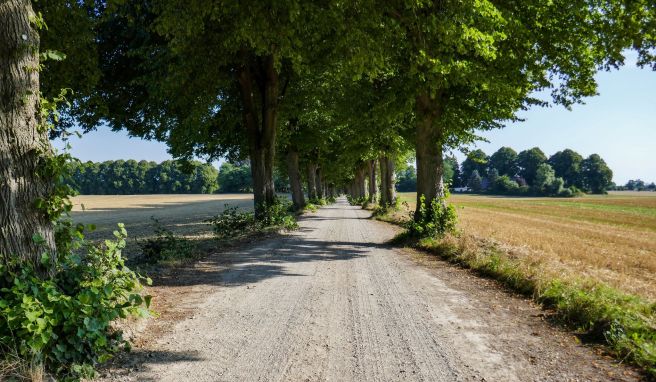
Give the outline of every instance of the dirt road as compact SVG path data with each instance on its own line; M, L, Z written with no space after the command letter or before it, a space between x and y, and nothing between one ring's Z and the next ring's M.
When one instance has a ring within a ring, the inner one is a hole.
M162 316L154 338L104 372L106 380L165 381L554 381L635 380L631 372L577 344L573 337L547 324L541 311L529 302L509 295L490 282L445 264L431 268L417 265L411 253L389 247L383 243L394 235L394 227L368 219L369 212L348 205L342 200L302 219L300 230L284 237L266 240L227 255L215 255L191 269L177 271L172 277L172 286L161 285L160 290L174 288L168 304L179 312L174 321Z

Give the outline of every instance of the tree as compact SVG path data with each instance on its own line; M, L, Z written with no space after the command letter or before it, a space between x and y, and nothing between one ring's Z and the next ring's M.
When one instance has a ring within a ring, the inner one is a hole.
M583 185L585 189L597 194L605 193L612 181L613 173L602 158L597 154L593 154L581 162L581 169Z
M518 156L516 151L509 147L502 147L494 153L493 153L489 160L488 166L497 170L499 175L506 175L511 178L518 174L517 158Z
M396 187L397 191L402 192L412 192L416 191L416 171L414 167L410 165L405 168L397 171L397 176Z
M481 192L482 190L482 179L480 175L479 174L478 170L474 170L471 175L467 183L467 186L474 192Z
M521 152L517 155L517 163L519 171L519 175L524 178L528 185L533 185L534 183L538 167L547 161L547 157L539 147L535 147Z
M594 1L581 1L566 7L555 7L549 2L535 0L527 2L425 1L357 2L365 16L363 30L380 35L380 44L369 44L370 55L376 59L379 52L386 49L389 71L379 70L378 76L396 76L402 78L397 97L405 97L405 103L413 106L415 126L413 137L417 159L417 206L424 197L428 204L443 197L443 151L445 147L456 147L477 140L476 132L501 127L504 121L517 120L516 112L532 105L546 104L531 95L536 91L552 88L552 99L556 103L568 106L596 93L595 73L598 68L611 68L623 63L622 49L635 47L646 64L651 62L654 43L644 32L653 16L647 1L632 5L631 10L643 18L625 17L625 1L609 1L602 4ZM419 222L422 218L418 208L415 212L415 220ZM373 72L380 61L372 59Z
M0 222L0 255L5 265L12 258L32 263L38 269L43 269L40 260L43 253L55 254L55 239L53 229L53 211L46 208L56 188L52 165L53 152L48 140L48 131L41 111L39 77L39 32L37 26L40 18L34 13L30 0L8 0L0 3Z
M455 156L447 156L444 160L444 172L443 174L444 182L452 187L459 187L460 180L460 171L458 162Z
M578 188L583 188L581 176L581 162L583 161L583 157L576 152L570 149L566 149L556 153L549 158L548 163L554 170L556 176L563 178L567 187L574 186Z
M220 166L218 180L220 192L228 193L252 192L252 180L250 166L244 165L236 165L226 162Z
M462 175L465 182L470 179L474 171L477 171L479 175L487 173L489 158L482 150L478 149L468 153L466 158L462 164Z
M556 176L554 169L547 163L542 163L537 170L533 188L536 193L543 195L558 195L563 192L564 180L561 178Z

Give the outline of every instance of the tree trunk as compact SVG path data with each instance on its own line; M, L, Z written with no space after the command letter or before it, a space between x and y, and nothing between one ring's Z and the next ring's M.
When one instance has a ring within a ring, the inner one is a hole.
M298 153L294 150L290 149L287 154L287 159L288 171L293 203L295 210L301 210L305 205L305 201L303 193L299 169L299 158Z
M366 187L365 183L366 179L366 174L365 172L366 170L364 166L360 166L357 170L355 180L356 184L357 196L359 198L365 198L366 196Z
M45 160L53 154L45 129L39 127L40 122L39 75L36 69L39 64L38 50L39 46L39 34L30 19L35 16L29 0L5 0L0 3L0 256L5 264L11 258L33 263L40 270L40 255L47 252L52 255L56 253L54 238L53 225L46 213L35 208L35 204L39 199L46 200L54 189L52 180L43 175L39 175ZM38 244L32 239L36 234L45 240L42 244Z
M264 212L264 207L275 203L275 190L273 178L273 167L275 155L275 145L278 103L279 76L275 68L272 56L263 57L261 64L256 57L255 62L242 52L244 62L238 71L238 76L242 101L242 114L244 126L246 130L248 138L254 194L255 214L256 219L262 219ZM254 97L259 93L261 97L261 110L258 116L257 103ZM259 89L253 88L257 78L260 80L256 83ZM256 70L258 75L253 75Z
M321 168L317 168L315 177L316 185L317 198L319 199L323 199L325 195L324 196L324 191L322 183L322 173Z
M439 118L440 112L438 103L427 95L423 95L417 98L416 152L417 160L417 206L414 217L416 221L420 219L419 211L422 195L427 206L430 206L434 200L439 200L444 195L443 172L443 134L442 130L437 122Z
M395 202L396 197L395 190L395 181L394 162L392 158L388 156L384 156L379 159L381 173L380 200L381 198L380 205L386 207L393 205Z
M369 195L369 203L375 203L376 201L377 188L376 187L376 160L369 160L368 163L368 177L369 185L368 183Z
M317 198L316 179L316 175L317 165L310 162L307 166L307 178L308 198L310 202L315 201Z

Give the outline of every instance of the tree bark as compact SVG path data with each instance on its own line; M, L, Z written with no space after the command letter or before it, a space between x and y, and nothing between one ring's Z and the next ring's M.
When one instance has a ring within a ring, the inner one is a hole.
M394 162L392 158L388 156L384 156L379 159L381 175L380 190L380 206L387 207L393 205L395 202L396 197L395 188L395 179Z
M417 221L422 217L418 214L422 196L429 207L433 200L440 200L444 195L443 172L443 131L439 125L440 108L437 101L425 94L418 97L416 104L417 114L416 137L417 172L417 206L414 217Z
M288 171L293 203L295 210L301 210L305 205L305 201L303 193L300 174L299 169L299 160L298 152L292 149L290 149L287 154L287 159Z
M45 160L53 155L46 129L40 126L39 75L37 69L39 62L38 50L40 42L38 32L29 18L35 17L30 0L5 0L0 3L0 257L5 264L10 258L33 263L37 269L43 270L40 265L40 256L47 252L54 256L56 252L52 223L45 212L37 209L34 204L40 199L45 201L53 190L53 181L40 173ZM45 241L39 246L33 239L34 235L40 236Z
M377 188L376 187L376 159L368 161L368 175L369 203L375 203L376 201Z
M321 168L317 168L315 177L316 185L317 198L319 199L323 199L325 195L324 193L324 189L322 183L322 173Z
M261 59L255 58L254 62L246 53L242 52L243 63L238 70L238 77L242 102L242 112L243 122L248 138L254 194L255 214L256 219L262 219L264 212L264 207L275 203L275 190L273 178L273 167L275 155L275 145L278 105L279 76L274 66L273 57L268 56ZM261 99L259 114L255 97L259 93ZM259 89L254 88L255 83ZM254 75L254 70L259 75Z
M308 194L308 198L311 202L317 200L316 178L315 180L316 176L317 165L310 162L307 166L307 182Z

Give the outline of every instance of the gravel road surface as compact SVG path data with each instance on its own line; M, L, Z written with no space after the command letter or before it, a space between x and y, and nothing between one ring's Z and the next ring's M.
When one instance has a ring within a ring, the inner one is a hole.
M216 254L201 263L172 273L171 280L183 280L172 286L162 285L156 288L168 300L166 314L155 320L160 322L140 335L146 338L133 352L122 357L103 372L105 380L122 381L535 381L578 381L637 380L636 374L577 342L573 336L549 324L543 311L530 302L501 290L494 282L476 277L467 271L440 262L430 267L417 264L416 255L407 250L392 248L384 243L395 235L395 227L369 219L370 213L341 201L301 218L299 230L290 234L263 240L225 254Z

